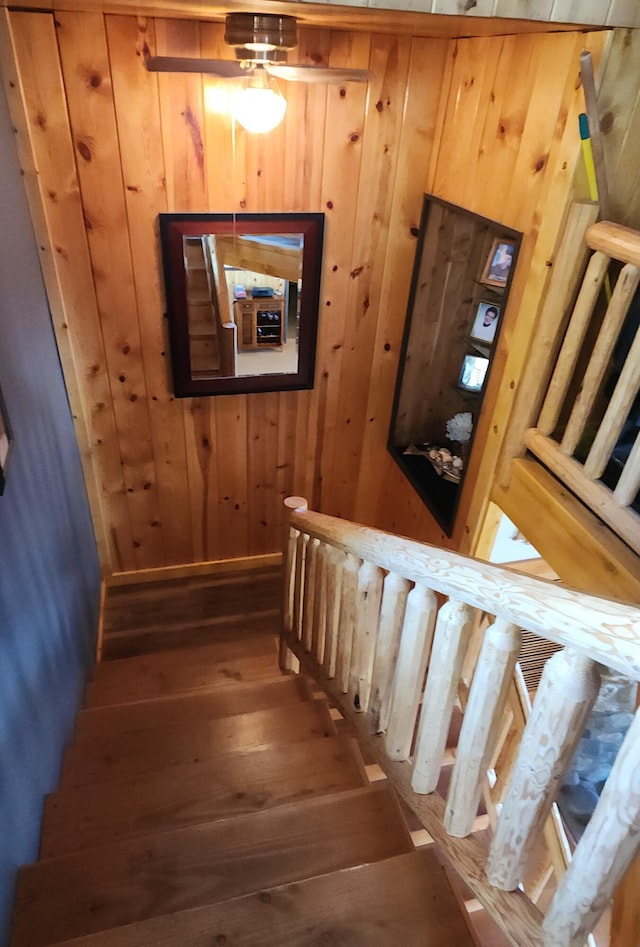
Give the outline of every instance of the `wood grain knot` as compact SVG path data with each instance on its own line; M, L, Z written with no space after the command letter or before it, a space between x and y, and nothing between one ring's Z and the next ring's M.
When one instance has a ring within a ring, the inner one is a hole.
M82 158L89 163L92 159L92 154L90 149L88 145L84 141L80 140L77 144L77 149Z

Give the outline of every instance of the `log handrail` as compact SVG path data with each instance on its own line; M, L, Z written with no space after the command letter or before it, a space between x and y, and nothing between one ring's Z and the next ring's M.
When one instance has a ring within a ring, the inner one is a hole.
M640 610L438 548L307 510L304 499L288 498L284 545L286 558L284 620L280 654L282 668L290 668L292 653L351 721L369 751L472 890L517 947L581 947L606 906L614 888L640 845L640 710L624 742L597 807L566 875L560 880L546 918L519 888L536 843L564 779L599 687L598 664L605 664L636 680L640 680ZM501 730L522 630L530 631L564 646L546 665L501 804L490 852L472 836L481 792ZM469 691L446 802L436 793L444 744L475 610L495 616L483 637Z
M635 680L640 681L640 608L573 590L543 579L528 576L457 553L315 512L296 512L291 515L291 526L349 554L363 558L379 567L495 615L562 645L576 648L594 660L604 664Z

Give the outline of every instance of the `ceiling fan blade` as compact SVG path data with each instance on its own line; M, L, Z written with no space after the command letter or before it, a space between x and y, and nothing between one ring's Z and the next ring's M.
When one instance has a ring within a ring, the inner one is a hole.
M291 65L264 63L264 69L271 75L281 80L311 83L340 83L352 81L357 82L366 82L373 78L373 73L368 70L354 69L347 69L315 66L303 64L297 65Z
M223 78L248 78L249 72L237 62L222 60L159 56L145 56L144 63L148 71L156 72L209 74Z

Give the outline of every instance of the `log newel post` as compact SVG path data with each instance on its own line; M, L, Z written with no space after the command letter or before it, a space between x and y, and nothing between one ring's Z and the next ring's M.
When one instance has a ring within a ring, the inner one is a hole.
M408 759L410 754L416 719L432 642L437 610L437 601L434 591L424 586L416 584L407 597L402 633L396 666L390 718L384 741L386 752L391 760L400 761Z
M570 765L587 718L598 694L599 678L594 662L570 648L557 653L547 661L504 799L487 866L487 876L490 883L504 890L515 890L523 879L527 857L541 832Z
M464 716L445 812L444 826L449 835L465 838L472 832L484 781L499 730L503 711L520 645L521 631L514 625L499 617L486 632L474 675Z
M583 947L588 934L595 926L640 847L640 710L637 711L603 789L600 799L577 847L566 874L560 883L543 924L544 943L550 947Z
M439 777L452 712L465 655L473 626L474 611L467 605L459 601L449 600L440 610L437 621L414 758L412 787L415 792L428 794L435 790Z
M295 631L296 578L298 574L297 552L299 535L296 530L291 528L290 519L293 512L306 512L309 507L305 498L296 496L286 498L284 502L285 512L283 526L283 606L282 629L279 646L279 665L282 671L292 671L297 669L298 663L286 644L285 635Z

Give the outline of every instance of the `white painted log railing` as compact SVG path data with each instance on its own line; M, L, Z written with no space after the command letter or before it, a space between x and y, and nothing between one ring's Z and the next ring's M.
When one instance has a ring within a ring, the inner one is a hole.
M281 666L290 666L291 652L327 691L440 847L517 947L582 947L640 844L640 715L636 715L593 815L545 918L519 888L529 852L542 828L565 775L598 690L598 662L640 681L640 609L575 591L463 556L307 510L304 499L292 496L286 505L284 627L281 645ZM524 629L565 646L547 662L505 796L488 856L471 834ZM485 634L470 689L446 803L435 791L462 665L476 609L496 617Z
M640 516L630 507L640 489L640 433L614 488L610 489L600 479L606 470L630 411L640 390L640 329L635 335L602 417L596 427L590 417L598 401L605 399L603 389L610 366L610 358L623 329L626 316L640 281L640 233L610 222L598 222L587 230L586 243L593 252L578 295L537 424L525 433L525 444L560 480L616 532L635 552L640 554ZM612 259L623 264L588 361L582 367L581 352L592 322L597 302L609 273ZM576 457L582 440L591 442L584 462ZM558 312L558 325L565 314Z

